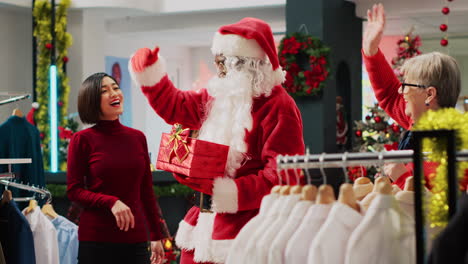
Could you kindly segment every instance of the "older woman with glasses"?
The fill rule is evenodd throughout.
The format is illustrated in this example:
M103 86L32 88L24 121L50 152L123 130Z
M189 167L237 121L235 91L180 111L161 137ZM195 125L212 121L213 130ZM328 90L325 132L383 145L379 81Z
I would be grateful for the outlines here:
M385 14L383 4L373 5L372 10L367 10L368 21L364 33L362 53L372 86L379 104L389 116L405 129L409 130L402 138L399 145L399 150L412 149L411 129L425 111L448 107L454 107L459 96L461 87L460 70L454 58L438 52L433 52L418 56L407 60L401 69L404 75L404 83L400 82L394 74L392 69L379 49L379 44L382 38L385 25ZM402 189L406 178L412 175L411 164L406 166L400 163L393 163L384 165L384 172Z

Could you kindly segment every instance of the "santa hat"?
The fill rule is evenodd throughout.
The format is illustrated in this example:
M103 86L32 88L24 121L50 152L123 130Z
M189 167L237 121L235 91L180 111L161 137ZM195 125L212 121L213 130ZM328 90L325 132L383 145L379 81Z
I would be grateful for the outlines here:
M213 54L222 54L226 56L238 56L262 59L268 58L274 71L280 67L275 44L270 26L265 21L255 18L247 17L234 24L226 25L219 28L218 32L215 33L211 50Z

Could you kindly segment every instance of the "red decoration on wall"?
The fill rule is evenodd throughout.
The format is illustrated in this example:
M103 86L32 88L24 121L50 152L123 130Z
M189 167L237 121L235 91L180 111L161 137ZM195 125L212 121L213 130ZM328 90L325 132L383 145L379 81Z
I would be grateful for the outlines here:
M439 28L440 28L441 31L445 32L448 28L449 27L445 24L441 24Z
M45 47L50 50L51 48L52 50L53 46L51 43L47 43L46 42Z
M444 15L448 15L450 12L450 11L449 7L444 7L443 9L442 7L442 12Z
M440 44L445 47L446 46L448 45L448 40L444 38L445 39L441 39Z
M62 58L64 59L62 59L64 63L66 63L70 60L69 59L66 55L65 57Z

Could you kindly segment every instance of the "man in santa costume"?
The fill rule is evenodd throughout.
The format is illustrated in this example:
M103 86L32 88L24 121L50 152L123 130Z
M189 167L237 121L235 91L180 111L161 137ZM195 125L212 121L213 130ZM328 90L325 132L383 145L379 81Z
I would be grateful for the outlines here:
M207 210L203 210L203 204L191 208L179 225L175 243L182 249L181 263L224 263L233 240L244 225L257 214L263 196L269 193L272 187L280 182L276 169L276 155L292 155L304 153L303 130L301 115L294 101L281 85L284 79L284 73L279 64L272 32L270 26L263 21L255 18L245 18L236 23L220 27L213 40L212 49L218 71L217 75L211 79L206 88L198 91L182 91L174 87L167 74L165 63L157 47L153 50L147 48L139 49L131 59L129 67L134 79L140 86L154 110L169 124L179 123L190 129L200 130L199 139L230 146L225 173L212 179L193 178L175 174L176 180L203 194L203 200L211 202ZM291 177L290 183L295 184L295 177Z

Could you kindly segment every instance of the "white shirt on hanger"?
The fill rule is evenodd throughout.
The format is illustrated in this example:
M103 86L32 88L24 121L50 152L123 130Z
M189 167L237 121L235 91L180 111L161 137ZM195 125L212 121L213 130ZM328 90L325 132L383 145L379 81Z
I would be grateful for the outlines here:
M364 218L351 237L346 250L346 264L378 263L381 264L411 264L415 263L415 248L414 221L407 214L402 211L393 195L389 195L377 194L370 206Z
M293 209L300 199L300 195L296 194L291 194L286 196L286 201L276 218L274 222L268 227L261 237L257 240L256 247L256 264L269 264L268 259L269 249L280 230L284 228L287 221Z
M305 200L303 201L299 201L294 207L286 222L282 228L278 232L269 249L268 256L268 264L281 264L285 263L284 253L289 240L301 223L308 209L314 204L312 201Z
M347 244L352 233L361 221L363 217L362 214L347 205L339 202L335 202L327 219L313 241L310 247L307 263L312 264L339 264L344 263ZM380 263L378 262L370 262L366 261L361 263Z
M263 197L258 215L251 219L240 231L236 237L230 249L226 260L226 264L232 264L241 263L246 250L246 245L249 239L252 235L258 228L265 219L269 211L280 194L272 193Z
M285 251L285 263L295 264L300 263L306 263L309 249L312 242L316 235L319 231L321 227L326 220L328 216L333 204L313 204L308 210L304 218L297 229L291 237L287 244Z
M398 201L401 208L404 212L414 220L414 191L399 191L395 196L396 200ZM435 238L437 234L439 234L442 229L441 227L431 227L430 222L426 220L425 223L425 231L427 232L426 241L426 251L429 252L432 247L432 242ZM430 191L424 190L424 200L428 205L432 194Z
M36 264L59 264L59 252L58 247L57 232L55 228L51 222L41 211L39 206L36 206L29 214L25 214L26 209L22 210L25 217L29 223L33 234L35 254L36 258Z
M279 196L272 205L270 210L268 211L266 216L255 231L251 235L248 239L245 249L244 256L243 258L236 261L236 263L255 263L256 252L256 242L263 234L267 229L276 219L279 213L282 209L286 201L286 196L280 194Z

